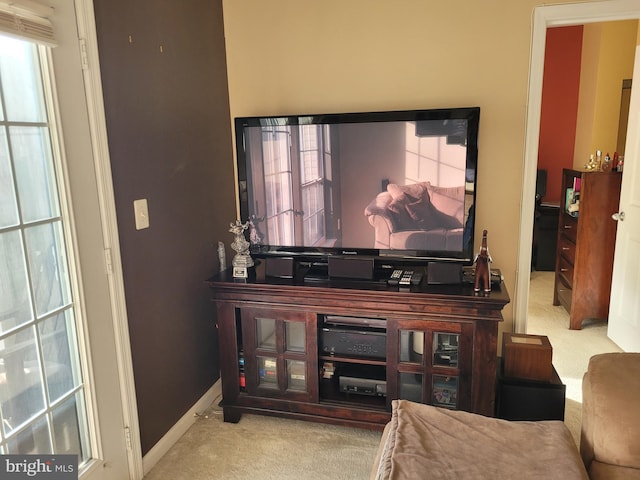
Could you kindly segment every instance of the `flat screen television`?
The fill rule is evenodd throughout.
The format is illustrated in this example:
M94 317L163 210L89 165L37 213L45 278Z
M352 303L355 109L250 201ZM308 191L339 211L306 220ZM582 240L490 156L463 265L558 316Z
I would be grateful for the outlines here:
M324 262L331 256L361 255L371 257L388 264L447 262L470 264L473 258L476 185L478 150L479 107L398 111L250 117L235 118L239 204L242 221L250 220L249 239L253 257L292 256L312 262Z

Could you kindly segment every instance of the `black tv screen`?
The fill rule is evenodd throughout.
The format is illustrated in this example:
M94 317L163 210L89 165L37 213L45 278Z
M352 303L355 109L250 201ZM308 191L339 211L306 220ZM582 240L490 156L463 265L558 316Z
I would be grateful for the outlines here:
M250 239L252 256L287 255L315 258L333 255L365 255L383 259L471 263L473 254L476 182L478 147L479 107L337 114L249 117L235 119L241 221L251 220Z

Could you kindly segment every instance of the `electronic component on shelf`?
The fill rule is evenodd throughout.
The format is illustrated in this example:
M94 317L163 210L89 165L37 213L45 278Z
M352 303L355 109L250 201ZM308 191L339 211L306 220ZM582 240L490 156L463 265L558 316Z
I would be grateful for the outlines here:
M463 269L463 283L469 283L473 284L475 281L475 268L472 266L464 266ZM492 285L500 284L503 279L500 269L490 268L490 281Z
M358 328L369 327L381 329L386 329L386 319L381 318L361 317L357 317L337 315L325 315L325 324L337 325L337 326L360 327Z
M382 359L386 358L386 332L374 329L364 330L351 329L345 328L330 327L328 328L323 328L321 334L321 351L326 354L333 355L342 355L356 357L378 358Z
M340 393L354 394L383 397L386 396L386 380L384 372L384 367L372 368L371 366L356 364L340 364L335 373L339 377L338 382Z
M339 381L339 387L341 392L346 393L352 393L370 396L386 396L386 381L374 379L344 376L340 376Z

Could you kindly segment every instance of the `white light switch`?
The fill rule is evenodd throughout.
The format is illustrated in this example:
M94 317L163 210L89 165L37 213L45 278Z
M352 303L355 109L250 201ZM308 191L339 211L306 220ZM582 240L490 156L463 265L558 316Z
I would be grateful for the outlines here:
M135 223L137 231L138 230L149 228L149 217L147 199L138 199L133 201L134 207Z

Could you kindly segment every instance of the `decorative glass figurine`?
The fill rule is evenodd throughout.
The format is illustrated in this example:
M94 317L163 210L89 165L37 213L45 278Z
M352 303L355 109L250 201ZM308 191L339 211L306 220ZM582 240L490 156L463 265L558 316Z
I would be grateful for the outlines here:
M248 278L248 268L254 265L254 262L249 253L249 248L250 244L246 239L244 233L249 227L249 222L241 223L239 219L234 222L230 223L230 227L229 231L235 235L235 240L231 243L231 247L236 253L232 261L234 278Z

